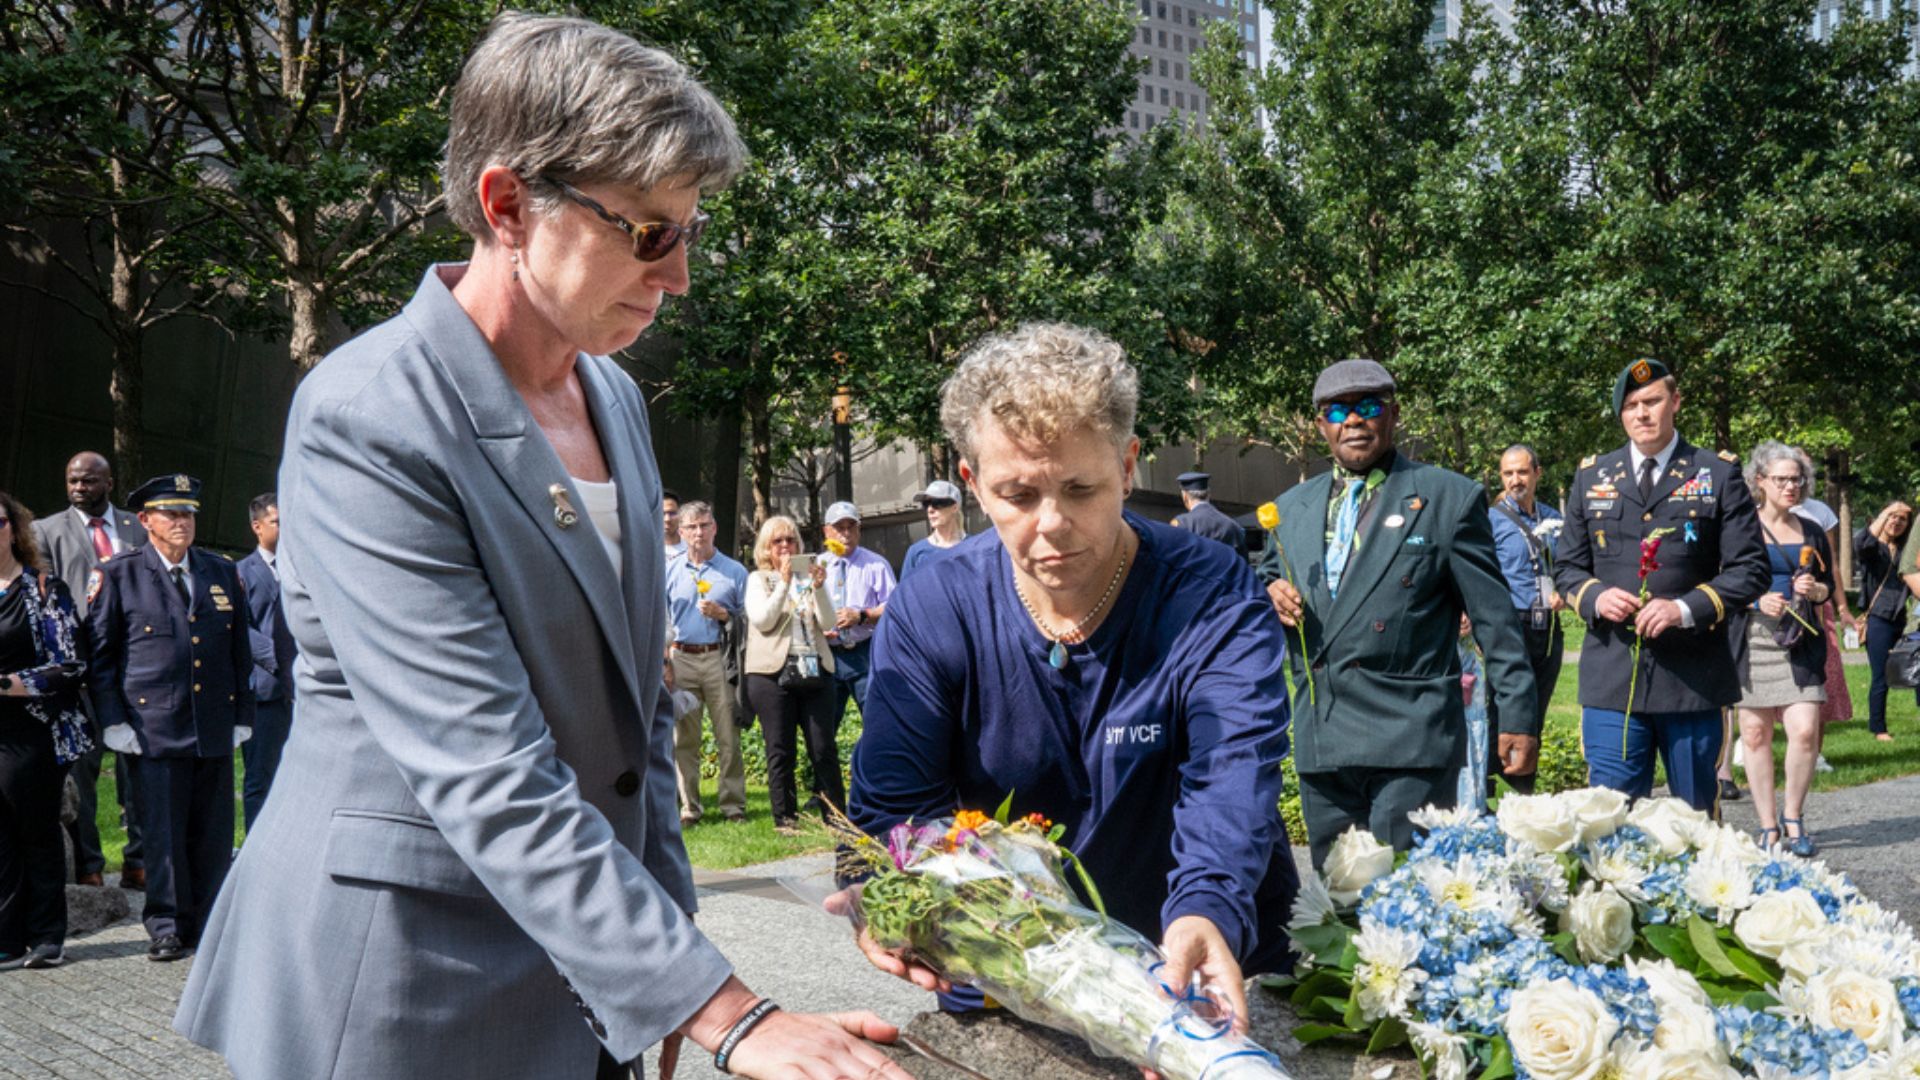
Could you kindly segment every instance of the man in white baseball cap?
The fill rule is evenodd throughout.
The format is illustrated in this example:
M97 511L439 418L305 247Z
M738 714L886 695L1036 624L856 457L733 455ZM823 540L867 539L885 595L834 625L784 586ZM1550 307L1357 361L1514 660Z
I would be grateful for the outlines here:
M899 577L902 582L922 563L943 554L966 538L962 490L955 484L946 480L935 480L923 491L913 496L913 501L923 506L929 527L928 535L912 544L904 555Z

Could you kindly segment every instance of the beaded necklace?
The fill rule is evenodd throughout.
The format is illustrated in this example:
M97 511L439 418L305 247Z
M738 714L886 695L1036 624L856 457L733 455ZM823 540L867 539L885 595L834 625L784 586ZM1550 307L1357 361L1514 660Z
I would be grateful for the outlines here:
M1113 597L1126 571L1128 560L1123 550L1112 579L1100 599L1088 613L1063 632L1055 632L1052 627L1040 614L1021 588L1017 573L1014 577L1016 594L1030 616L1045 636L1053 641L1048 656L1049 663L1055 670L1064 670L1069 662L1069 654L1065 646L1066 642L1079 643L1085 639L1080 628L1099 617Z

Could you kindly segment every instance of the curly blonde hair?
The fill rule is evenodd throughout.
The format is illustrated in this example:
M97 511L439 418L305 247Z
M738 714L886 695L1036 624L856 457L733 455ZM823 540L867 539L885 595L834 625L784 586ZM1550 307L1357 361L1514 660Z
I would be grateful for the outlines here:
M1050 443L1082 425L1090 425L1122 449L1133 436L1138 405L1139 377L1118 343L1097 331L1063 323L1030 321L1007 333L984 337L969 350L942 389L941 419L946 435L964 460L974 461L976 427L983 417L992 417L1011 437Z

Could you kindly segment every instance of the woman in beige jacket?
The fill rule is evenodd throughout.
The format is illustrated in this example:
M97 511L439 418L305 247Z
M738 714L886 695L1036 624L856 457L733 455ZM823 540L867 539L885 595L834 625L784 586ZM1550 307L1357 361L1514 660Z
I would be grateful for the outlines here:
M789 517L776 515L767 519L757 535L753 552L756 569L749 577L745 602L748 625L746 673L748 699L762 724L766 748L769 798L777 832L792 833L797 827L798 812L794 774L796 734L803 731L813 779L813 793L828 805L844 809L845 789L836 741L839 722L832 679L833 659L823 634L834 625L834 615L824 588L824 568L804 556L797 524ZM803 563L811 569L796 574Z

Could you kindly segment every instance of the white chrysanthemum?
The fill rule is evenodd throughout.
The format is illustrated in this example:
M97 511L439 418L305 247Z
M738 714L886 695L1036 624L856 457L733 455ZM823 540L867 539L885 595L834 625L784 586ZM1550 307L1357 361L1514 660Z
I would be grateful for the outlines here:
M1543 852L1558 853L1569 849L1579 840L1580 824L1573 803L1552 795L1508 795L1501 800L1496 816L1499 827L1510 838Z
M1288 927L1290 931L1317 926L1337 921L1338 917L1337 910L1324 881L1318 873L1310 870L1301 876Z
M1831 931L1826 915L1810 892L1804 889L1795 888L1762 894L1734 921L1734 936L1750 952L1772 959L1778 959L1784 951L1796 945L1816 943L1830 937Z
M1420 860L1412 866L1414 874L1436 903L1443 906L1450 903L1470 912L1503 909L1506 896L1512 895L1510 887L1471 857L1462 855L1451 862L1435 859Z
M1755 869L1766 865L1771 859L1746 832L1723 825L1715 825L1702 830L1696 844L1700 860L1729 862Z
M1890 980L1907 975L1907 955L1893 936L1840 924L1830 928L1811 944L1820 969L1839 968L1859 971L1880 978Z
M1332 900L1343 905L1353 904L1367 885L1390 871L1393 867L1394 855L1392 848L1379 842L1370 832L1357 826L1351 826L1337 837L1325 861L1325 878Z
M1522 848L1508 856L1502 876L1529 897L1537 906L1556 914L1564 911L1572 897L1566 876L1559 861L1552 855L1528 848Z
M1636 864L1627 850L1615 849L1602 854L1590 851L1583 855L1582 862L1589 877L1613 886L1632 898L1645 898L1639 887L1649 873L1647 868Z
M1413 825L1422 830L1431 831L1442 828L1467 825L1479 818L1480 810L1470 802L1448 809L1440 809L1431 803L1409 814L1409 819Z
M1656 799L1644 799L1633 806L1627 817L1627 823L1636 826L1649 835L1667 856L1676 856L1696 846L1714 826L1710 816L1677 798L1663 797Z
M1466 1039L1446 1029L1443 1025L1419 1021L1409 1021L1406 1025L1415 1048L1430 1060L1432 1080L1466 1080L1467 1072Z
M1902 1080L1920 1080L1920 1039L1906 1038L1900 1044L1888 1057L1884 1064L1884 1075Z
M1685 882L1686 895L1700 908L1714 911L1721 926L1730 923L1738 913L1752 903L1754 897L1752 867L1727 858L1708 858L1705 850L1689 870Z
M1610 788L1588 787L1553 796L1569 805L1578 824L1579 841L1590 842L1610 835L1626 822L1629 811L1629 799L1624 793Z
M1353 978L1359 1007L1365 1020L1371 1021L1390 1016L1402 1017L1407 1014L1411 999L1428 977L1428 973L1415 966L1425 942L1421 935L1409 930L1391 928L1371 919L1364 919L1361 931L1353 941L1358 957Z
M1905 1029L1905 1020L1893 984L1886 979L1849 969L1831 969L1816 974L1806 984L1807 1016L1814 1024L1851 1031L1873 1051L1889 1051L1900 1043Z

